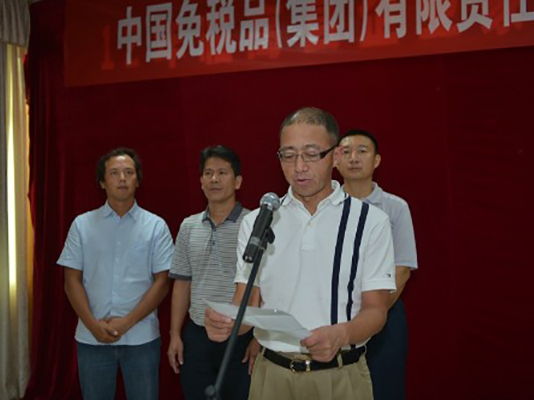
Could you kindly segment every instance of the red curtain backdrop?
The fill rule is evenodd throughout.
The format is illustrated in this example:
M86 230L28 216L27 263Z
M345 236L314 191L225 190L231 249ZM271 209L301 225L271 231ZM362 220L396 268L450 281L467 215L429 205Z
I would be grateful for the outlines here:
M125 145L138 149L144 163L144 182L138 193L139 204L166 219L174 236L184 216L203 210L205 203L199 184L198 159L202 147L220 143L236 148L242 157L244 181L239 197L248 208L255 208L262 194L271 190L283 194L287 188L275 156L278 143L278 128L284 116L300 106L311 105L327 109L336 116L343 131L355 127L370 129L379 138L383 161L377 177L382 187L407 199L412 209L421 271L414 273L404 295L410 327L410 348L408 368L408 399L533 399L534 391L530 376L534 357L531 283L534 278L532 263L532 212L534 160L534 51L532 47L479 52L185 78L74 88L64 87L63 52L64 2L48 0L32 4L32 27L27 73L31 110L31 200L36 235L32 345L32 372L26 399L80 399L74 340L76 317L63 291L63 270L55 264L74 216L100 206L105 197L94 181L94 167L99 156L116 146ZM161 369L161 399L181 399L181 388L166 360L170 308L168 297L159 312L163 342Z

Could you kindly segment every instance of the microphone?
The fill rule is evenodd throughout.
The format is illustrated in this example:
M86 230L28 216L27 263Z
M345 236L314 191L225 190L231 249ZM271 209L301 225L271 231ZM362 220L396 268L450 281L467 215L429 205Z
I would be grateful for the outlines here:
M267 232L270 228L273 218L273 212L279 209L280 205L280 198L274 193L270 192L265 194L260 201L260 211L255 221L253 229L247 245L243 255L244 262L252 263L256 258L257 254L262 248L262 243Z

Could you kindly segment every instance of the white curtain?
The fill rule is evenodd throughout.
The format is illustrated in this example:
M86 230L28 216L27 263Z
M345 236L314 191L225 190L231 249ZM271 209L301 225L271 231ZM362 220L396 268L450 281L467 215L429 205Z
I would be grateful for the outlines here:
M28 188L27 126L23 64L23 59L29 35L29 13L27 0L0 0L0 399L18 399L23 396L29 377L29 334L28 287L31 257L31 242L31 228L29 224L27 194Z

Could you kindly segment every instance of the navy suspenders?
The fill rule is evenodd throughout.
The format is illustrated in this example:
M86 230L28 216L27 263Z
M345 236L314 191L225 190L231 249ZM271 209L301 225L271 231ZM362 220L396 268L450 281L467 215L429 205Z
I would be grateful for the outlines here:
M341 263L341 259L346 229L351 206L351 198L349 195L344 201L342 215L339 227L337 241L335 249L334 258L331 287L331 324L333 325L338 323L338 294L339 278Z
M347 317L347 321L351 321L351 311L353 303L352 296L354 288L354 283L356 279L357 268L359 259L359 252L365 224L369 208L369 205L366 203L362 203L362 207L358 223L356 235L355 239L352 259L351 272L349 281L348 286L348 299L346 311Z
M344 241L349 216L351 207L351 198L349 195L344 201L343 209L340 223L338 233L334 256L331 286L331 325L338 324L338 308L339 286L339 279ZM353 303L352 298L356 276L359 257L359 253L365 224L369 209L368 203L362 203L362 207L359 219L354 242L350 276L349 282L347 288L347 294L348 298L346 310L347 321L351 320L351 311Z

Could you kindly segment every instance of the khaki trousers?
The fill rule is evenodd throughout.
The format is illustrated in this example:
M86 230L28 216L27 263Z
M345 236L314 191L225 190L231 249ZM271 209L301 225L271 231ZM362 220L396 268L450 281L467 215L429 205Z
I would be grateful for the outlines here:
M372 400L373 396L371 379L365 356L361 356L358 362L350 365L326 370L307 372L295 372L272 363L264 358L261 352L257 358L252 376L249 400Z

